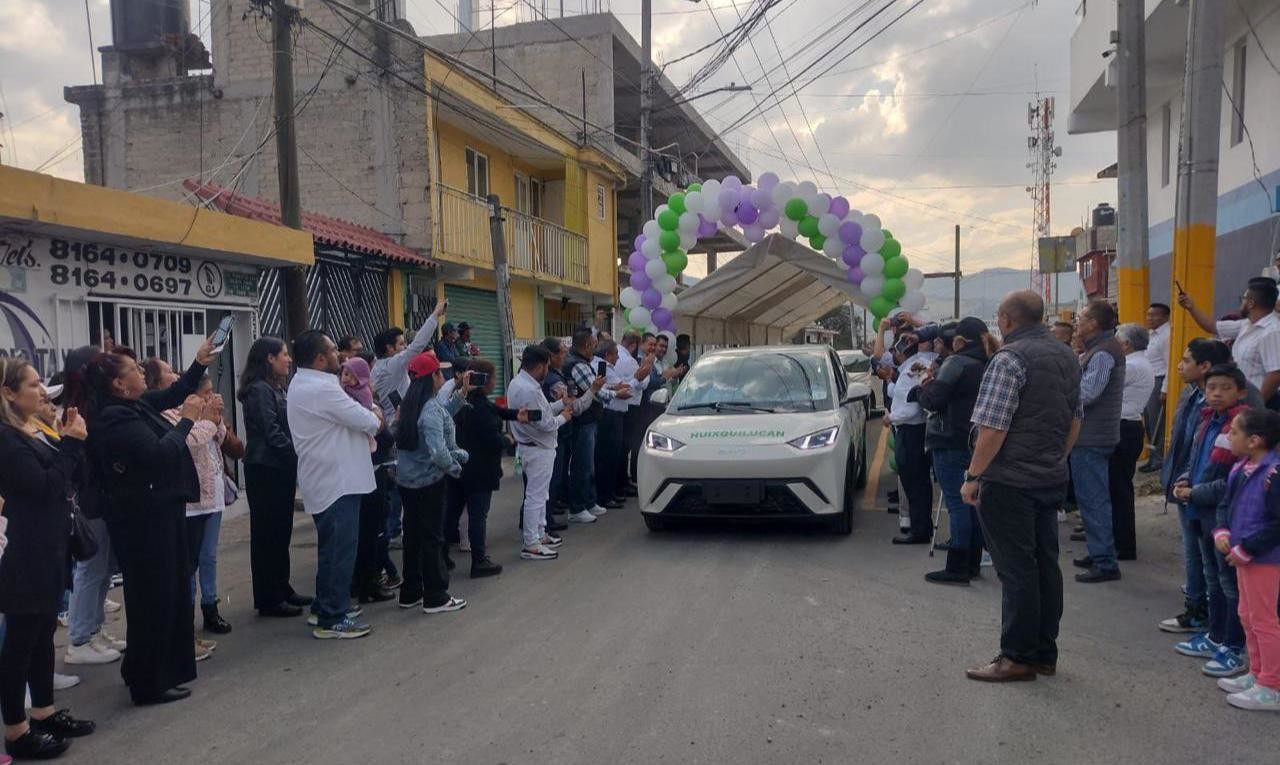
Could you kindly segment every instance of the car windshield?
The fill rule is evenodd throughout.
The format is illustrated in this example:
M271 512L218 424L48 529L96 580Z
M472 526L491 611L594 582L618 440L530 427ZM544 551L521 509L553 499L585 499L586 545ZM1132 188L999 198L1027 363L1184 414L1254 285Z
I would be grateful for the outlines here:
M840 353L840 359L846 373L850 374L867 373L871 371L871 360L866 356L860 353Z
M751 354L737 353L707 356L697 362L678 389L671 404L671 409L678 412L707 413L783 412L829 410L833 405L827 357L810 353L762 352Z

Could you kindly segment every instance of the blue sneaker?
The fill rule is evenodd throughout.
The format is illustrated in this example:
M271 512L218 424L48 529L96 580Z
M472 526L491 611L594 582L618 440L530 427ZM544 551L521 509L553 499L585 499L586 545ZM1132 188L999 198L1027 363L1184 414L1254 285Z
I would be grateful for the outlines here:
M1185 656L1204 658L1208 659L1213 658L1221 646L1210 639L1207 633L1194 634L1189 640L1177 643L1174 647L1175 651Z
M371 632L371 627L367 624L355 622L352 618L347 618L329 627L315 627L312 632L314 639L352 639L364 637Z
M1232 649L1222 645L1212 659L1203 666L1202 671L1205 675L1219 678L1232 677L1248 672L1248 661L1244 651Z

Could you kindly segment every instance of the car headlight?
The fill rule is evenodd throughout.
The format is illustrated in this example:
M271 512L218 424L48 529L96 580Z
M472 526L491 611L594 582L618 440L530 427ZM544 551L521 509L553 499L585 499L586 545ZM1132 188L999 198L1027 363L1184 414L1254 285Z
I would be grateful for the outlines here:
M839 426L834 426L806 435L788 442L789 445L802 450L808 450L824 448L833 445L836 441L837 436L839 432Z
M657 451L670 453L684 447L684 443L655 431L650 430L645 434L646 446L650 449Z

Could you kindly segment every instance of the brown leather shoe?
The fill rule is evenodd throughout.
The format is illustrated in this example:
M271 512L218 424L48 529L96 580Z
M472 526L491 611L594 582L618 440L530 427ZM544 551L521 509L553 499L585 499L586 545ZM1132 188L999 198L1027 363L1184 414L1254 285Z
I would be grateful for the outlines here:
M1000 654L987 665L966 670L966 675L969 679L985 682L999 683L1021 681L1034 681L1038 675L1036 669L1031 665L1014 661Z
M1056 675L1056 664L1038 663L1033 663L1030 665L1038 675L1051 677Z

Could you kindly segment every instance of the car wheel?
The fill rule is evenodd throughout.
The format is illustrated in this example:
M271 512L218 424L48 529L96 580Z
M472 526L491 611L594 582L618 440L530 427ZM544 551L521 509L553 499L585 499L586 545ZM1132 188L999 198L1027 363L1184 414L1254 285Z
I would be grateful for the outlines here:
M860 456L858 461L857 476L855 483L855 489L862 489L866 487L868 479L868 470L869 456L867 452L867 437L866 430L869 419L864 421L861 443Z
M843 535L849 535L852 531L854 496L854 488L846 478L843 494L840 513L832 519L830 529L832 533ZM850 471L846 470L846 477Z
M668 528L667 520L657 515L649 514L642 514L643 519L646 526L649 531L661 531Z

